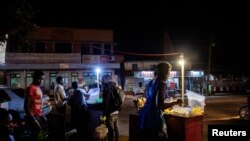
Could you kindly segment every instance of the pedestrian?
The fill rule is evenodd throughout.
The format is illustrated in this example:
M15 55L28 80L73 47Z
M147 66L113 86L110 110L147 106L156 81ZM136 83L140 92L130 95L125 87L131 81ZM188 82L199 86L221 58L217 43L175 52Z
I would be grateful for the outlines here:
M54 89L54 93L55 101L56 111L61 114L65 115L66 109L67 98L65 89L64 88L63 81L63 77L61 76L57 76L56 81L57 83Z
M108 141L113 141L114 136L115 137L115 141L119 141L119 130L118 121L119 107L116 106L114 101L118 99L114 99L114 98L118 98L111 95L115 93L113 90L115 90L114 88L116 87L114 82L111 82L111 79L109 75L104 75L102 78L102 83L103 89L102 93L103 99L103 116L107 117L106 118L106 123L105 121L107 128L108 126ZM121 99L121 97L119 101L123 101Z
M135 91L135 95L144 95L145 91L145 87L144 89L143 84L142 82L138 82L138 86L136 90Z
M0 141L15 141L15 139L13 133L13 129L14 127L12 121L12 117L10 113L5 109L4 108L0 108Z
M199 85L200 94L203 95L203 84L201 82Z
M150 82L147 86L146 97L146 102L144 106L141 110L139 114L139 128L141 129L142 133L143 141L153 141L151 140L158 141L165 140L167 136L165 135L166 131L163 131L164 124L163 120L162 111L167 108L168 108L176 104L179 104L183 102L179 99L175 102L169 103L164 103L166 91L166 81L168 78L172 67L169 63L163 62L157 65L155 73L155 79Z
M41 71L34 71L33 76L33 80L29 87L27 89L25 97L24 108L26 114L25 118L27 122L28 127L30 128L32 141L36 141L40 140L39 134L40 136L42 132L42 128L46 127L47 123L47 118L44 116L42 106L43 108L43 103L42 99L43 97L43 93L40 87L44 78L44 73Z
M78 82L74 81L75 82L72 82L73 93L70 97L68 101L68 105L69 104L71 108L70 119L77 131L78 139L81 140L90 140L90 133L88 129L90 119L88 109L84 95L80 89L78 87Z

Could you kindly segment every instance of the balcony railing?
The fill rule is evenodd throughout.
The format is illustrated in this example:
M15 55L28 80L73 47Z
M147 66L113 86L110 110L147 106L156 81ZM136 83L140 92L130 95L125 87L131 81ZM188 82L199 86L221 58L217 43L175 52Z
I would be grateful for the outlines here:
M13 64L21 63L25 64L38 63L81 63L81 57L80 53L44 53L7 53L6 56L6 63Z
M120 63L124 61L124 56L122 55L82 55L82 57L80 53L35 53L7 53L6 56L6 63L9 64L22 64L49 63L82 63L86 64L105 63Z

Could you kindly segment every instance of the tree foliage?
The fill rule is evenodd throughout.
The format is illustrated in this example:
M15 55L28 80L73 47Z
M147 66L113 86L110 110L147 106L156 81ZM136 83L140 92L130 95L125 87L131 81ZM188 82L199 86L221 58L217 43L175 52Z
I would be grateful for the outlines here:
M8 34L13 37L17 41L15 42L19 42L21 38L25 36L30 32L34 30L36 26L34 22L34 19L37 11L35 3L38 0L3 0L5 1L2 5L1 3L0 14L1 21L0 24L0 43L6 41L6 36L4 35Z

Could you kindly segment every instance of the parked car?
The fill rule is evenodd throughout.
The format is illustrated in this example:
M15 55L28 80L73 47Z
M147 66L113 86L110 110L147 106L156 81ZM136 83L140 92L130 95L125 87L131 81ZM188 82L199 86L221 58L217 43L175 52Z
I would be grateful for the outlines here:
M19 113L21 118L24 118L25 114L24 108L24 98L25 92L24 90L19 88L20 89L15 89L3 86L0 86L0 103L8 103L6 104L5 104L7 109L10 110L15 110ZM48 96L44 95L43 98L43 112L46 116L52 110L52 106L50 100L50 98Z

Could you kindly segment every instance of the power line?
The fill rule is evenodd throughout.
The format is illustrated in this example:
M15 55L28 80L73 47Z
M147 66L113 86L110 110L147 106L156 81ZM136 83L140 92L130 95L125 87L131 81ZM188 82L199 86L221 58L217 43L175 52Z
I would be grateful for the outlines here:
M160 56L170 56L177 55L181 55L181 53L172 53L158 54L148 54L142 53L128 52L116 50L113 50L113 52L125 55L129 55L142 56L155 56L153 57ZM93 46L94 48L101 49L100 47ZM104 50L109 51L108 49L104 49Z

